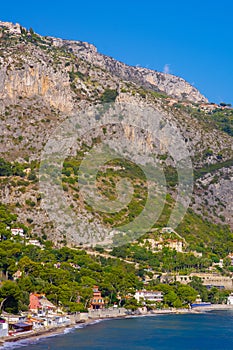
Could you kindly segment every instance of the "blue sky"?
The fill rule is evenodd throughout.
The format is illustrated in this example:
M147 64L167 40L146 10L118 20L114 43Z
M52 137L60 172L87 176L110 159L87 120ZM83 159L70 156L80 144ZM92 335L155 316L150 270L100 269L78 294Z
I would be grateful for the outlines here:
M233 91L232 87L233 81L233 4L232 0L212 1L207 0L165 1L139 1L135 0L99 1L70 0L64 1L18 1L13 0L2 2L0 8L0 20L17 22L28 28L32 27L37 32L43 35L49 35L78 40L87 41L94 44L98 47L98 51L113 57L131 65L138 65L161 71L165 70L184 78L198 88L211 101L233 103Z

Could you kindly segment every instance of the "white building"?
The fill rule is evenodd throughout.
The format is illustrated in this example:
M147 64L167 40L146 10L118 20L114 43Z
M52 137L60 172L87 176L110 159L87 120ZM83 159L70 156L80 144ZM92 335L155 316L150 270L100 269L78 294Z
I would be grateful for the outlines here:
M159 291L155 291L139 290L138 292L137 290L134 296L135 298L138 302L140 301L144 301L144 302L148 301L153 302L162 302L163 300L163 293Z
M26 245L33 245L38 247L41 248L43 247L39 241L35 239L30 239L27 243L26 241Z
M0 338L3 337L9 336L8 335L8 323L4 322L5 323L0 323Z
M233 305L233 293L231 293L228 298L227 301L228 306L229 305Z
M213 266L217 266L221 268L225 267L224 266L224 264L223 259L220 259L219 262L215 263L213 263Z
M20 237L24 237L24 230L21 228L12 228L11 231L12 235L15 236L19 235Z

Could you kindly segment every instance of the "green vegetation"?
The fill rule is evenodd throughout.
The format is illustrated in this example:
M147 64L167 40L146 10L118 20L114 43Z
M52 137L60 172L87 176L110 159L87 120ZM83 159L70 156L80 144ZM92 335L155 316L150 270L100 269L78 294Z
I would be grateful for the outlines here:
M180 224L177 229L181 236L185 238L190 245L190 249L193 249L206 254L210 257L215 256L224 257L232 251L233 251L233 234L228 225L218 225L211 222L194 213L190 208L186 214L184 218Z
M113 248L112 255L123 258L126 258L139 263L145 268L149 266L159 273L169 273L174 272L183 274L187 274L194 271L204 272L212 263L212 261L208 259L195 257L192 253L185 254L176 252L175 250L171 250L167 248L163 248L163 250L154 253L148 249L144 246L140 246L136 244L131 245L127 245Z
M108 103L115 102L116 98L117 98L118 94L117 90L107 89L106 89L102 95L101 98L101 102L106 103Z
M219 129L225 132L231 136L233 136L233 110L231 109L226 109L222 110L216 109L215 111L214 109L212 116L211 114L211 119L215 122Z
M5 177L18 176L22 178L26 177L26 176L28 172L28 180L32 181L36 181L37 179L36 171L38 167L38 163L36 161L32 161L31 163L26 162L24 163L14 162L10 162L4 159L5 158L0 158L0 177ZM28 169L27 170L27 171L24 170Z
M223 109L217 108L210 112L205 112L198 108L193 108L190 106L183 106L179 104L178 103L177 107L184 110L190 114L193 117L199 120L204 122L209 128L216 128L230 135L231 136L233 136L233 109L227 108ZM226 106L221 106L223 107L228 106L230 105L224 104Z
M104 171L99 171L97 177L96 186L101 196L107 200L115 201L117 193L116 190L116 185L120 180L124 178L129 180L133 186L134 192L130 203L123 209L118 212L112 213L105 213L96 211L88 204L84 203L85 209L104 224L111 227L115 227L127 224L140 214L144 207L147 197L147 181L143 172L137 165L127 160L120 159L116 159L107 163ZM195 250L202 253L206 259L212 260L213 257L223 258L233 250L233 234L229 227L225 225L219 225L212 223L198 215L189 209L184 218L178 227L177 232L184 237L189 245L189 250ZM84 145L82 149L78 154L76 158L67 158L64 163L62 181L66 191L77 199L79 190L78 183L78 171L84 154L89 148ZM174 206L175 202L172 196L168 194L166 200L164 208L154 227L161 228L167 226L168 221ZM233 165L231 160L230 160L223 163L218 163L195 171L195 178L203 176L207 172L212 172L224 165L225 167ZM164 169L166 180L170 188L175 187L177 183L177 173L175 168L166 166ZM82 181L87 183L87 179L83 177ZM124 238L121 243L124 245Z
M109 298L109 304L116 302L117 293L127 293L141 286L141 284L135 274L134 268L119 261L94 258L90 257L83 250L74 250L66 248L54 249L47 247L43 250L33 246L25 246L19 243L13 243L8 241L0 242L0 248L1 264L0 269L11 278L14 272L18 269L23 272L23 276L14 285L19 287L21 292L27 293L27 297L30 292L36 291L42 293L46 293L47 297L55 304L61 303L66 310L73 311L86 310L92 295L92 287L96 284L100 286L104 296ZM9 310L10 306L6 300L4 309ZM78 298L82 298L80 305L76 302ZM0 294L3 298L2 291L0 288Z
M24 167L19 163L15 163L13 164L4 160L3 158L0 158L0 176L10 176L14 175L24 177L25 175L24 171L23 173Z
M194 171L194 178L195 180L202 177L207 174L210 173L216 172L216 171L221 169L224 168L228 168L233 166L233 159L229 159L229 160L224 161L213 164L208 164L201 168L196 168Z
M79 71L77 71L75 72L73 68L72 71L68 72L69 73L70 81L71 82L73 83L78 78L84 81L85 79L85 75Z
M218 256L219 258L223 258L233 250L233 234L229 226L225 225L215 224L205 219L200 215L196 214L192 209L188 209L184 217L179 225L176 230L184 239L188 242L190 250L195 250L202 253L207 257L210 258L213 256ZM171 213L174 206L174 201L171 196L167 195L167 200L162 213L155 226L161 228L166 226Z

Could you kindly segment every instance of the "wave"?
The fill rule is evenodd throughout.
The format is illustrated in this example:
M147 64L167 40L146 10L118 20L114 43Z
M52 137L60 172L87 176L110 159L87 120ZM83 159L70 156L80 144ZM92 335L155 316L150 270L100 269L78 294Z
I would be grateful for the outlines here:
M12 349L16 349L24 347L28 347L31 343L31 345L34 344L38 343L38 340L28 339L24 339L26 340L22 340L15 342L8 342L3 345L2 349L6 349L8 350Z

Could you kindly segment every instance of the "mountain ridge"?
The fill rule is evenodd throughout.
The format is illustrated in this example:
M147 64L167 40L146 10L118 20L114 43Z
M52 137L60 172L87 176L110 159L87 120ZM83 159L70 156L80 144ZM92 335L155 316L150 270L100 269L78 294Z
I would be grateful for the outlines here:
M221 106L204 103L201 98L199 103L169 96L157 87L153 89L148 85L122 79L122 63L106 57L107 64L101 65L106 56L97 53L96 48L90 44L40 36L32 30L27 30L18 25L0 23L0 109L1 131L0 156L11 163L3 163L3 170L20 167L22 171L12 171L0 177L0 185L1 201L13 208L23 223L29 224L33 232L42 235L48 232L56 240L56 231L42 207L38 186L38 169L42 150L54 130L68 117L96 103L109 102L119 102L135 104L141 107L152 107L164 115L167 123L174 126L184 139L192 161L195 173L192 209L204 218L222 225L233 225L232 212L232 195L233 157L231 120L233 116L231 110ZM131 142L137 141L147 147L152 146L148 137L135 129L125 128L106 127L86 137L83 153L92 146L94 141L102 140L108 135L113 135L120 144L124 136ZM144 193L136 193L139 198L136 202L139 208L129 207L129 212L121 217L115 217L94 215L91 209L81 200L82 208L78 215L84 220L80 230L102 230L99 224L102 219L109 225L124 219L127 215L132 218L141 209L140 196ZM76 172L81 160L68 159L64 170L63 187L71 206L75 207L79 198L74 183L77 182ZM160 149L159 160L167 176L169 194L175 198L176 194L177 178L173 160L164 150ZM107 185L101 182L100 186L107 196L113 196ZM61 226L57 239L62 239L66 228ZM144 69L131 67L133 71L140 72ZM140 188L140 179L136 178L135 183ZM117 74L115 65L120 65ZM177 80L172 85L177 89ZM74 159L76 149L72 155ZM134 212L131 216L130 209Z
M207 103L208 99L201 94L198 90L182 78L172 75L145 68L130 66L98 52L97 48L93 45L85 42L55 38L48 35L47 39L52 41L52 44L56 47L65 48L76 55L77 57L81 58L106 70L124 80L134 82L146 88L150 88L153 90L166 93L166 94L181 100L187 100L198 103ZM30 31L27 30L19 25L8 22L0 22L0 27L5 28L12 34L21 35L22 31L26 31L30 36Z

